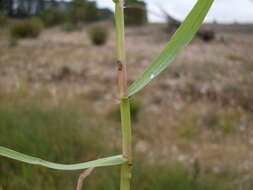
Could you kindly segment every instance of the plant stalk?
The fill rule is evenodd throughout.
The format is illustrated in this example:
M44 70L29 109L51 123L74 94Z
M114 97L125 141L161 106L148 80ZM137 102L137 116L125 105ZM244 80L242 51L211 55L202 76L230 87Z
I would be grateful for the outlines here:
M116 34L116 42L117 54L118 76L118 84L120 103L121 118L122 136L122 148L123 156L127 159L126 163L122 164L121 170L120 190L130 190L132 172L131 174L132 166L132 137L131 124L130 109L130 105L128 95L127 75L126 62L125 44L124 13L124 0L114 0L115 4L115 12Z
M126 63L125 43L124 14L124 0L117 0L115 4L115 13L116 33L116 41L117 55L118 75L118 82L119 94L120 98L124 98L128 96L127 76Z
M130 106L129 99L127 98L122 98L121 101L120 109L121 111L121 115L122 135L122 148L124 157L127 158L127 162L122 165L121 168L121 175L120 190L130 190L132 173L132 138L131 125L130 110Z

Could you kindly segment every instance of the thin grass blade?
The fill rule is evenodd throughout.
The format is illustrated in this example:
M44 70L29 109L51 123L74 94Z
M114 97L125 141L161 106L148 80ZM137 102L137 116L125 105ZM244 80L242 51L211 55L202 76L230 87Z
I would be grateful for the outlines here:
M16 160L26 163L34 165L44 166L45 167L58 170L80 170L88 168L103 167L107 166L120 165L126 161L126 159L121 155L104 158L77 164L62 164L50 162L43 160L39 158L26 155L7 148L0 146L0 156L1 156Z
M211 6L214 0L198 0L198 1L190 13L185 20L181 25L165 48L161 53L136 81L129 87L128 92L128 97L133 95L144 87L153 79L169 66L175 59L179 54L188 44L192 39L201 25Z

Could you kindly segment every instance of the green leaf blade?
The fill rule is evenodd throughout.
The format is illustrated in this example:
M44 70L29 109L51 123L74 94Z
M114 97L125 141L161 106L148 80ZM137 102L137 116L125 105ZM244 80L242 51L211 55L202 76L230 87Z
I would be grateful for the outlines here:
M188 45L195 35L203 22L214 0L198 0L198 1L190 13L173 36L169 43L166 46L158 57L154 60L137 80L129 87L128 92L128 96L132 96L139 91L144 87L152 80L169 66L175 59L184 48Z
M53 169L60 170L83 170L81 169L100 167L111 166L123 164L126 160L122 155L114 156L95 160L82 163L74 164L62 164L51 162L46 161L39 158L26 155L7 148L0 146L0 156L1 156L16 160L29 164L42 166Z

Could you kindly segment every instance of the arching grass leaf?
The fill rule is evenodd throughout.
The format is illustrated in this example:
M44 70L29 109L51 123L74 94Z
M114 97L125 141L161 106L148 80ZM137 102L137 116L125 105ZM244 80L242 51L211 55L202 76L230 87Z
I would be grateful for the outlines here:
M114 156L86 162L82 163L74 164L65 165L67 164L60 164L46 161L39 158L26 155L7 148L0 146L0 156L6 157L9 158L23 162L34 165L38 165L53 169L60 170L79 170L88 168L101 167L108 166L119 165L125 162L126 160L122 155Z
M181 25L165 48L157 58L153 62L135 82L129 87L128 92L128 97L134 94L140 90L144 87L153 79L169 66L175 59L183 49L192 39L201 25L211 6L214 0L199 0L195 6L185 20Z

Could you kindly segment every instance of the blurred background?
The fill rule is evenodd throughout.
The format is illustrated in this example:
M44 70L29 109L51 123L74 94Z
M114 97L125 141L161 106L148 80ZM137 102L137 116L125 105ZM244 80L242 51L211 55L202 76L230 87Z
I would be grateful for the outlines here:
M0 0L0 145L31 155L37 156L50 161L65 163L74 163L119 154L121 150L121 141L120 122L117 95L117 87L115 57L115 39L112 0L99 0L95 1L81 0L58 1L54 0ZM135 160L133 180L135 189L148 190L252 190L253 186L253 86L253 0L216 0L204 24L191 43L168 69L142 91L131 99L131 106L133 122ZM127 57L129 76L129 84L135 80L159 53L194 5L197 0L179 0L175 1L153 0L126 0L125 8ZM38 190L75 189L79 172L60 172L40 167L30 166L0 157L0 190ZM119 167L97 168L85 183L84 189L101 190L119 190Z

